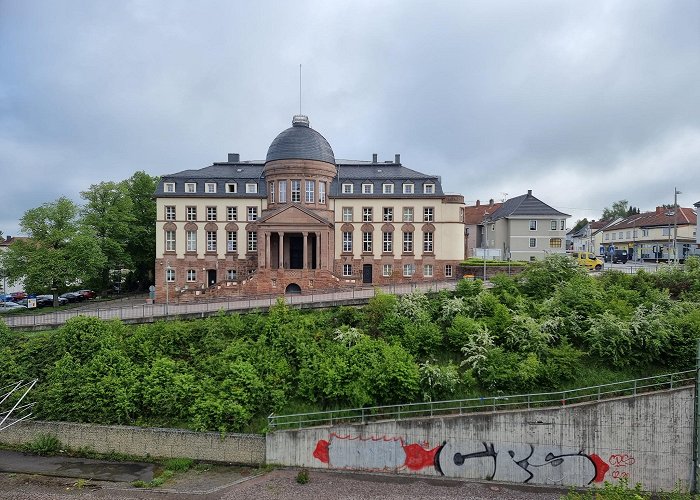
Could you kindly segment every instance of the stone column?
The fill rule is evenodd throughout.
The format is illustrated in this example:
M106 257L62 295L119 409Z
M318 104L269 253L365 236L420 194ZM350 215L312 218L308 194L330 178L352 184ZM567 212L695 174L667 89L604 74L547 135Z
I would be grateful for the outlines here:
M283 262L284 256L284 247L283 243L284 237L284 232L278 232L279 241L278 256L278 269L284 269L284 260Z
M303 262L302 269L305 270L308 268L308 232L303 232Z
M265 248L265 259L264 266L262 267L268 268L272 267L271 266L271 254L270 249L271 237L271 233L267 231L264 232Z
M321 235L320 231L315 233L316 237L316 269L321 269Z

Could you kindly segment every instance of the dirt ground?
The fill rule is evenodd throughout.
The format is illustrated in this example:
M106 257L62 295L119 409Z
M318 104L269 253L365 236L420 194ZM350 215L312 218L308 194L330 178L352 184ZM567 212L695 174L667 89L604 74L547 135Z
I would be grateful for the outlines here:
M128 483L102 481L13 473L0 473L0 499L17 500L99 499L130 500L134 499L217 500L272 500L276 499L303 500L367 499L386 500L486 500L503 499L526 500L531 499L558 500L566 492L562 489L449 480L437 478L414 478L377 474L356 474L313 470L309 472L310 481L306 484L299 484L296 480L298 469L279 469L266 472L253 469L229 466L214 466L207 471L193 470L179 474L159 488L149 489L135 488Z

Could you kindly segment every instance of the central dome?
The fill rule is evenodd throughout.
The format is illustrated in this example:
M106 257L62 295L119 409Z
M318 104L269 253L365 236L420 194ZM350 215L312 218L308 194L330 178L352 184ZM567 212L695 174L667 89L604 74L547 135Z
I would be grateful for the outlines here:
M325 162L335 165L335 160L333 151L327 140L318 132L310 128L308 117L303 115L295 115L293 118L292 126L279 134L272 142L268 150L266 158L266 162L277 160L294 159L313 160Z

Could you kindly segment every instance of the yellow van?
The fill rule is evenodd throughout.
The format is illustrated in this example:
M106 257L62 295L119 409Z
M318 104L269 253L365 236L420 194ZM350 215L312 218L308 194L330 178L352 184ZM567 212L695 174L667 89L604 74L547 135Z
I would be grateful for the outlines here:
M584 266L588 269L597 271L602 270L604 264L601 258L600 260L595 254L588 252L572 252L571 255L578 263L580 265Z

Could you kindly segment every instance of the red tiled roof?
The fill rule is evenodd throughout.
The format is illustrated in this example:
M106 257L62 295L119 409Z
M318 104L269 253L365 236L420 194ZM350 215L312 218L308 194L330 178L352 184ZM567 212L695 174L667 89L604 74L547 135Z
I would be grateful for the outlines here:
M651 212L646 212L630 216L615 224L609 227L610 230L640 227L667 226L675 223L678 225L697 225L697 214L690 208L685 208L679 207L675 218L673 209L661 207L657 207L655 211Z
M502 203L495 203L491 204L486 204L474 206L464 206L464 224L471 225L481 224L485 217L501 207Z

